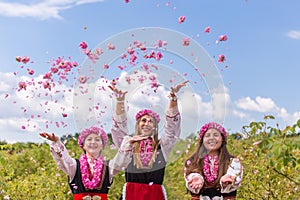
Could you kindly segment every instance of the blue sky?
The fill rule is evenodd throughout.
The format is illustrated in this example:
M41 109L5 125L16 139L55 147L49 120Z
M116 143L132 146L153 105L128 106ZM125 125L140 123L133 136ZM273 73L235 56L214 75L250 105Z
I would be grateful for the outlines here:
M76 81L77 69L69 76L74 76L65 85L61 85L59 90L72 90L65 94L56 96L57 104L50 99L36 97L26 98L27 93L15 89L20 81L27 79L26 67L34 69L35 73L31 78L40 79L49 69L50 65L48 61L60 57L70 57L79 63L79 68L85 64L86 56L79 50L79 44L82 40L87 42L90 49L94 49L108 39L119 35L125 31L147 27L159 27L183 34L191 38L196 43L202 46L204 50L215 63L223 82L226 102L224 121L225 128L231 132L241 131L241 127L252 121L262 121L264 115L274 115L275 119L272 123L278 123L281 128L294 123L300 118L300 97L298 93L300 69L299 64L300 41L299 0L285 1L274 0L270 1L240 0L233 1L217 0L160 1L138 0L128 2L112 0L83 0L79 1L65 0L24 1L0 1L0 29L1 33L0 42L2 46L0 57L0 96L1 100L0 125L1 130L0 139L10 142L42 141L37 134L41 131L55 132L59 135L73 133L80 130L86 123L80 123L86 119L74 118L74 90L72 86ZM188 88L195 92L199 113L196 114L197 120L187 120L191 117L185 109L191 105L183 97L189 91L183 91L180 103L180 109L184 110L182 137L200 128L201 124L211 120L211 96L204 81L199 79L199 84L190 83ZM107 107L105 115L98 117L106 131L110 133L110 123L111 113ZM25 69L20 68L21 64L15 61L15 56L29 56L34 63L26 64ZM109 109L112 103L107 92L94 95L102 102L107 102ZM165 62L170 71L184 73L185 69L176 64L172 65ZM45 129L45 121L51 122L62 121L68 125L64 128L51 125ZM155 109L162 111L165 100L158 98ZM138 102L132 94L132 100L129 104L133 110L138 109ZM228 41L216 43L219 35L227 34ZM111 69L106 72L106 76L117 77L121 75ZM218 63L216 59L220 53L226 56L225 63ZM156 95L165 94L170 85L166 84L164 88ZM186 20L182 23L178 23L179 16L185 16ZM204 28L208 26L212 29L209 33L204 33ZM62 112L68 113L68 118L61 118ZM46 101L51 102L46 106L38 107ZM165 54L165 61L173 57ZM193 67L186 64L186 72ZM177 64L185 65L184 61L179 60ZM40 113L44 113L39 119L35 117ZM135 115L132 110L129 117ZM26 129L20 128L25 124ZM12 72L19 72L16 76Z

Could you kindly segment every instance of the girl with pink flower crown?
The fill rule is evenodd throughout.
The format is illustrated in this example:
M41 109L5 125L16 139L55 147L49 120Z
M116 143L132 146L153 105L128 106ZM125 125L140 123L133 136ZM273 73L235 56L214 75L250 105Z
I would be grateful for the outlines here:
M68 151L64 145L54 133L50 134L45 132L40 133L41 136L51 141L50 150L53 157L59 168L68 175L69 185L75 200L108 200L107 196L113 177L118 171L115 165L119 165L113 160L109 161L105 161L103 156L101 153L107 144L108 138L104 130L97 127L91 127L83 130L78 137L78 145L83 149L84 153L81 155L79 160L70 157Z
M118 154L123 156L123 161L122 166L125 170L125 174L126 182L123 188L122 195L120 199L125 200L166 200L167 198L163 184L165 168L168 156L178 139L180 134L181 118L178 108L176 94L188 81L186 81L171 88L169 108L166 112L164 130L159 141L158 136L158 125L160 121L160 116L152 110L145 109L138 112L135 117L136 121L134 136L128 136L127 121L124 104L125 96L126 92L121 91L114 86L110 86L110 89L115 93L117 102L116 105L116 112L113 118L113 124L111 132L114 143L119 148L119 152L125 152L128 154Z
M227 144L227 134L225 128L215 122L209 122L202 126L199 133L199 141L197 149L185 163L184 177L186 182L186 188L190 191L192 200L231 200L236 199L237 188L241 185L242 177L243 174L242 167L240 160L229 153L226 146Z

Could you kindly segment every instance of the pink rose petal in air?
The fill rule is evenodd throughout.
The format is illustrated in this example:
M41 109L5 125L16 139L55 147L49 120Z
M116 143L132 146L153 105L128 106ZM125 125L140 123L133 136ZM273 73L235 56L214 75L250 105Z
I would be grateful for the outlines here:
M82 41L79 45L81 49L87 49L88 46L85 41Z
M205 27L204 32L209 33L210 31L210 27L208 26L209 27Z
M218 56L218 62L222 63L223 62L226 60L225 55L221 54Z
M21 81L21 82L18 83L19 87L19 88L18 92L19 91L23 89L26 90L27 84L26 83Z
M110 50L115 50L115 46L111 43L110 42L107 46L107 49Z
M219 36L219 41L226 41L227 39L227 35L223 35Z
M186 18L185 16L180 16L178 19L178 23L180 24L184 22Z
M86 83L88 79L86 76L80 76L78 79L78 81L82 84Z
M189 46L190 43L190 39L188 38L183 38L182 41L182 45L185 46Z

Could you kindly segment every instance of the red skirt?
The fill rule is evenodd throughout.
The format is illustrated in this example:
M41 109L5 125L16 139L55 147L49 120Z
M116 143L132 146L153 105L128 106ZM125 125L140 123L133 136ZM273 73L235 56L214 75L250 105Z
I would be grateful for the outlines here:
M162 185L154 184L146 184L130 182L127 182L123 192L123 199L128 200L147 200L151 199L160 200L166 200L166 198L164 189Z
M73 194L74 200L84 200L82 199L91 200L108 200L107 195L107 194L91 193L82 193L78 194Z

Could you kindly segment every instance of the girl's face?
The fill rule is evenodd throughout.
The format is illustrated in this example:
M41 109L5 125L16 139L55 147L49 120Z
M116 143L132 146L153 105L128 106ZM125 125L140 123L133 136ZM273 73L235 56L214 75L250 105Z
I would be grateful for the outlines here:
M153 119L152 117L148 115L143 115L145 116L142 116L138 123L138 125L139 133L144 136L151 136L153 134L153 130L155 125L154 117Z
M208 129L206 133L204 135L203 140L203 144L205 148L208 152L209 154L214 153L216 153L221 146L222 144L222 137L221 133L217 130L213 128L209 129Z
M103 148L103 142L101 136L98 135L94 133L90 134L85 138L83 145L83 148L86 152L86 154L95 158L99 158L98 157Z

